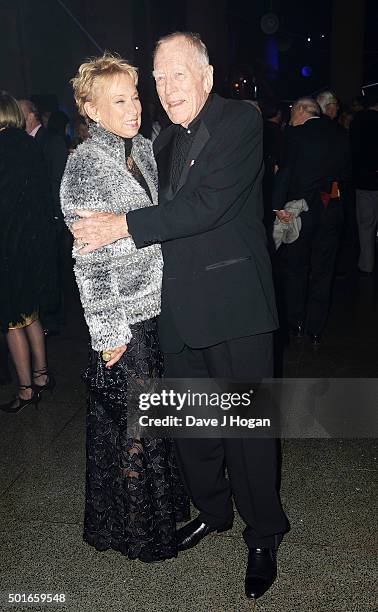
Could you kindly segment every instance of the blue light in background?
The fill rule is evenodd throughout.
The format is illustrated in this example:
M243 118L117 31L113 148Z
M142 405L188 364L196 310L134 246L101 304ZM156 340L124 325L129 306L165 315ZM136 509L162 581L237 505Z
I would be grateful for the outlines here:
M309 66L303 66L301 70L301 72L302 76L306 78L311 76L312 72L312 68Z
M269 67L273 72L277 72L279 68L278 52L277 39L273 36L266 36L265 50L266 60Z

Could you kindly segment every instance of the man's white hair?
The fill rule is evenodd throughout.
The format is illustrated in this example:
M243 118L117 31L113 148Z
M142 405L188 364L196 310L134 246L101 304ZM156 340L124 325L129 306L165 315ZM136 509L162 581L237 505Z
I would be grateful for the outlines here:
M295 101L293 105L293 109L295 107L302 106L303 109L308 113L313 116L320 116L321 114L321 109L319 105L316 100L310 97L302 97Z
M177 38L182 38L186 40L188 44L194 48L197 53L200 64L205 67L209 65L209 56L208 51L206 46L202 40L199 34L187 31L177 31L170 34L164 36L159 39L156 44L154 49L153 58L155 58L157 52L161 44L168 42Z
M336 96L333 91L327 90L322 92L318 95L316 99L323 113L325 113L327 105L331 103L337 103L338 101Z

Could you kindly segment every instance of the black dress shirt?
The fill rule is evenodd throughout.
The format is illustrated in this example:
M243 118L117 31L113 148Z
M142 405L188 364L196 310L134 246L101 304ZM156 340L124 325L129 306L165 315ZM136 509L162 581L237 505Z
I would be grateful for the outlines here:
M209 96L204 105L199 113L186 128L180 125L177 125L177 130L172 149L171 166L171 184L173 191L176 191L182 171L186 161L195 136L199 127L200 123L208 108L212 96Z
M133 159L131 167L127 166L132 175L143 188L152 202L152 196L150 190L146 181L140 170ZM127 159L131 156L132 144L132 138L124 138L125 154L126 162L127 164Z

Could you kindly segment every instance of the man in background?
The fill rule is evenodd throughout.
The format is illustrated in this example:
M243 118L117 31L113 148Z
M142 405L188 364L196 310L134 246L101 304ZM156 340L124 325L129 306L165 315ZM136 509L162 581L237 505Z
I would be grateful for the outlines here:
M42 125L37 108L33 102L29 100L19 100L18 103L24 115L26 124L26 132L35 139L41 150L47 171L47 175L53 207L53 214L55 218L62 218L59 195L60 185L67 159L68 153L64 140L56 134L51 132Z
M267 100L260 103L262 111L263 121L263 151L264 167L263 190L264 212L264 224L267 231L268 243L273 253L274 251L274 246L272 238L274 220L275 216L272 210L272 199L275 174L278 170L281 163L283 140L283 133L281 128L283 118L281 109L279 103L275 100Z
M284 298L288 327L293 335L302 336L307 332L313 345L319 345L326 322L329 308L335 262L343 220L343 212L340 200L340 189L343 182L347 179L350 163L348 144L338 125L322 117L318 102L311 98L301 98L294 103L291 110L291 129L287 148L283 162L275 178L275 185L273 197L273 208L278 210L277 215L283 222L288 221L289 214L283 210L287 201L305 199L310 210L301 214L302 227L298 238L292 244L283 244L279 250L281 292Z
M332 91L327 90L322 92L317 96L316 100L320 107L323 114L331 120L335 120L337 116L339 108L338 100L336 96Z
M64 322L63 303L63 273L64 261L67 256L67 232L61 211L59 194L60 186L68 155L68 150L63 138L43 126L37 107L32 101L24 99L17 101L25 117L26 132L34 138L40 149L44 163L51 205L51 212L55 222L57 263L57 279L59 286L60 303L56 311L47 313L41 312L40 317L46 335L59 333L60 327Z

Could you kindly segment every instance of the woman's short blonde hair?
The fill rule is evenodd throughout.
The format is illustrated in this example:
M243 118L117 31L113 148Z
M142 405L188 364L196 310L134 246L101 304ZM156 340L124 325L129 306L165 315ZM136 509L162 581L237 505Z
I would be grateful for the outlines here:
M137 86L138 78L137 69L122 58L107 52L101 57L91 58L80 66L77 75L70 81L73 87L75 100L80 114L88 120L90 119L85 111L84 106L86 102L93 102L96 96L98 87L101 83L117 75L124 73L129 74Z
M25 129L25 119L23 114L17 103L16 99L8 93L4 91L0 91L0 129L7 127L13 127L21 129Z

